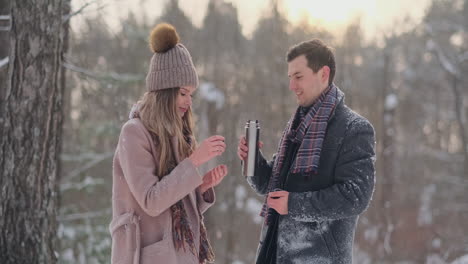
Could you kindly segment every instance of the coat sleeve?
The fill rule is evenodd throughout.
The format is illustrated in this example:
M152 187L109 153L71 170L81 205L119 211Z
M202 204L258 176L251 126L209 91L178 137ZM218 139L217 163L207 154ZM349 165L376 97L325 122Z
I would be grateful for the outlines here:
M188 159L181 161L169 174L164 176L160 181L155 173L157 168L150 147L151 141L146 136L142 127L130 122L123 126L118 145L118 155L125 179L132 194L142 209L150 216L157 216L198 187L202 183L202 179L193 163Z
M249 184L254 190L257 194L262 195L266 195L270 178L272 173L272 169L274 162L276 158L276 154L274 155L272 160L268 162L263 156L263 155L260 151L258 166L254 176L250 176L246 177Z
M197 204L199 209L202 214L206 212L215 202L215 195L214 188L211 187L203 194L200 193L199 188L197 188L196 193L197 200Z
M317 191L294 193L289 193L288 209L288 213L294 220L307 222L333 220L355 216L365 211L369 204L373 193L375 181L374 177L375 173L374 165L375 161L375 139L373 127L366 119L356 119L349 125L341 148L338 155L334 178L335 178L334 184L327 188Z

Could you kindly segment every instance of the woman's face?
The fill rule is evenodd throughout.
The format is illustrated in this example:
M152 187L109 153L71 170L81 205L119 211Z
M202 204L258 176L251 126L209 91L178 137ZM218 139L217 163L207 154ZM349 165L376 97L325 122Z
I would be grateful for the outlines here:
M193 93L195 90L195 88L191 86L184 86L179 89L179 90L176 101L176 106L180 117L183 117L184 115L192 105L192 99Z

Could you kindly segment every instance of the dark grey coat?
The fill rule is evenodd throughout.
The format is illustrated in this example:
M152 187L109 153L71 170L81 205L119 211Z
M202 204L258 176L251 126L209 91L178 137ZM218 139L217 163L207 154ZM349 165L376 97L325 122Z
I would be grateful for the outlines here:
M373 127L368 120L354 112L344 104L344 97L341 92L338 103L329 120L321 154L318 174L308 177L304 175L289 173L284 189L289 192L288 215L280 216L279 221L277 248L277 263L338 264L345 264L352 263L352 252L355 229L359 215L368 207L374 188L375 139ZM256 175L247 179L249 183L258 194L265 195L267 190L275 157L268 163L261 155ZM260 241L260 246L266 234L268 226L264 224Z

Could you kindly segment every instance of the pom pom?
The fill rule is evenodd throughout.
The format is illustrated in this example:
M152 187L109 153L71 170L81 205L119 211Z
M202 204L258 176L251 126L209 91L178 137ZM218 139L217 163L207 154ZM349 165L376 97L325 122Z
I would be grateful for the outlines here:
M162 53L167 51L175 46L180 40L179 36L176 31L175 27L171 25L166 23L162 23L153 28L150 34L149 38L149 42L150 48L153 52L158 53Z

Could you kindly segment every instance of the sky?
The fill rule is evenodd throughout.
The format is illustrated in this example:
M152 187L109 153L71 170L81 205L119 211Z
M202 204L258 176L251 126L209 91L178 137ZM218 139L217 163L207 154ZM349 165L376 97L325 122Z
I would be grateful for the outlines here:
M364 30L366 38L371 38L375 35L393 29L395 24L407 17L416 23L420 21L431 0L391 0L329 0L325 1L313 0L278 0L280 4L280 11L294 24L306 19L313 24L318 24L332 31L341 32L347 23L359 17ZM162 12L167 0L96 0L85 10L84 15L92 15L97 13L104 16L111 27L118 27L120 19L126 17L130 9L138 14L144 9L147 17L158 17ZM270 9L271 0L223 0L237 6L239 19L244 35L250 36L258 21ZM192 20L195 25L200 26L206 11L206 7L209 0L179 0L179 5ZM77 10L90 0L72 0L72 9ZM79 28L79 16L74 23Z

